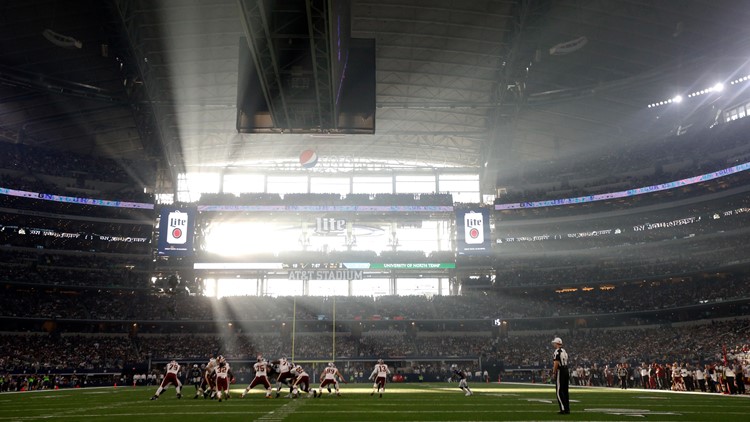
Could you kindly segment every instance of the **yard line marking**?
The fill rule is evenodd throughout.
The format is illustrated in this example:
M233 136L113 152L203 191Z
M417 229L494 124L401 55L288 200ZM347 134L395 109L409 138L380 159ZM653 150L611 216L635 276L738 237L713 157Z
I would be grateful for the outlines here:
M256 421L271 422L278 422L282 421L287 417L291 415L297 408L301 406L306 399L295 399L279 407L259 418L255 419Z

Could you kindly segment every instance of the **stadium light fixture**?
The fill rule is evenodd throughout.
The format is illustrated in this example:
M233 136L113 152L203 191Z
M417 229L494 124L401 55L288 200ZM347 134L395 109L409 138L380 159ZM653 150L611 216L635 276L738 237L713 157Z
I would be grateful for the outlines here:
M746 82L746 81L750 80L750 75L746 75L746 76L741 77L734 80L730 82L730 85L733 85L738 84L742 82Z
M718 82L710 87L692 92L686 95L687 98L692 98L711 93L719 93L725 90L725 84L721 82ZM670 99L663 101L655 102L648 105L648 108L653 108L667 104L680 103L685 99L682 95L678 94ZM750 80L750 74L736 79L730 82L730 85L733 85Z

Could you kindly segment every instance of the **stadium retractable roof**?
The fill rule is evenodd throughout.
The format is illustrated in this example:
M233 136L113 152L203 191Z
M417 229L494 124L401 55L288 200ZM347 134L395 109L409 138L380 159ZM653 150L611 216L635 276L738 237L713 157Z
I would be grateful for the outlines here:
M235 126L240 38L245 35L239 10L244 0L146 0L72 1L31 0L0 4L0 137L2 141L49 147L88 154L135 158L145 156L162 159L164 172L174 180L179 172L207 167L243 167L294 161L302 150L312 148L335 164L379 162L383 168L484 168L491 183L509 167L547 159L575 157L576 152L598 146L618 146L644 134L659 113L648 113L645 105L711 79L724 80L746 65L749 11L740 1L570 0L352 0L352 36L376 39L377 127L375 135L238 134Z

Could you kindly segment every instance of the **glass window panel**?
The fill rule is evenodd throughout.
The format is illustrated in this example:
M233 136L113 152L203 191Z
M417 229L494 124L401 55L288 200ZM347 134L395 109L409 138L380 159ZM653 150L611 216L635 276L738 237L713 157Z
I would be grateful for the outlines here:
M308 285L310 296L348 296L348 280L310 280Z
M467 204L468 203L480 203L480 192L451 192L454 202Z
M400 175L396 177L396 193L434 193L436 190L436 180L434 175Z
M350 179L348 178L315 177L311 177L310 182L310 193L330 193L344 195L349 194L350 188Z
M225 221L211 223L205 231L204 247L206 252L218 254L222 256L236 256L257 253L277 253L283 251L301 249L300 240L301 231L290 229L285 225L279 223L259 222L232 222Z
M450 249L450 234L447 230L445 222L435 221L423 221L421 227L402 227L397 229L397 233L400 250L419 251L423 251L427 254L434 251Z
M253 296L257 295L257 281L253 279L231 278L233 279L218 279L216 285L216 290L215 295L217 299L221 299L222 297L233 296L247 296L251 295Z
M218 193L219 189L220 173L187 173L184 177L178 180L178 191L180 194L178 200L185 202L198 201L202 193ZM185 198L185 191L190 196Z
M157 204L168 205L170 205L174 203L174 194L164 193L160 193L155 195Z
M373 251L379 253L385 250L391 250L391 246L388 245L390 229L390 226L381 224L372 224L372 227L376 229L369 233L366 232L362 234L357 235L355 230L355 237L356 243L352 248L353 250L362 251ZM337 245L343 245L337 250L345 250L345 242L343 238ZM377 228L383 229L378 231Z
M380 296L389 295L389 291L390 279L364 279L362 280L356 280L352 281L352 296Z
M399 278L396 283L397 294L402 296L413 295L435 295L439 294L438 283L438 279L428 278Z
M308 176L268 176L267 181L267 193L277 193L283 195L289 193L307 193Z
M471 191L479 191L479 179L478 175L465 175L465 177L458 177L464 175L450 175L450 177L445 175L440 177L439 182L441 192Z
M444 296L449 296L450 294L450 280L447 278L443 278L439 280L441 281L440 289L440 294Z
M208 297L215 297L217 288L215 279L205 279L204 282L204 295Z
M266 295L274 297L283 296L299 296L303 295L304 289L303 280L270 279L266 283Z
M353 177L353 193L358 194L368 194L389 193L393 193L393 180L391 176L377 177L362 177Z
M242 193L263 193L265 189L265 176L260 174L228 174L224 176L224 182L223 189L225 193L241 194Z

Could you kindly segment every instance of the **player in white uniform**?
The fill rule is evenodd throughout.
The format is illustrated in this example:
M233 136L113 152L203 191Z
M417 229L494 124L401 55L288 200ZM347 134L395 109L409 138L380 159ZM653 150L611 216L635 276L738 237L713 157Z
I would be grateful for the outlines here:
M204 378L204 382L201 384L203 389L203 394L204 398L209 396L213 399L216 393L215 388L215 370L218 365L217 359L212 357L211 357L209 361L205 367Z
M334 385L337 397L341 395L340 392L338 380L340 379L343 383L348 383L340 373L333 362L329 362L327 367L326 367L321 375L321 383L319 388L320 390L317 395L318 397L322 396L322 392L323 388L330 385Z
M266 390L265 398L271 398L272 388L267 376L268 363L262 356L258 356L256 364L254 366L255 377L242 394L241 397L244 398L247 393L253 388L258 385L263 385Z
M230 397L229 390L228 386L233 378L233 374L229 365L223 357L224 356L220 356L217 360L219 365L215 368L216 382L216 386L218 401L221 402L222 400L222 394L223 392L228 400Z
M675 362L672 367L672 371L671 375L672 379L672 391L684 391L686 390L681 373L681 369L677 362Z
M278 374L276 382L276 398L280 397L280 391L282 387L282 384L290 387L290 394L286 397L291 397L291 387L290 383L294 380L295 376L292 372L294 365L292 362L288 361L286 357L282 357L279 361L273 362L278 364Z
M299 390L303 391L309 395L311 392L309 387L310 383L309 376L303 368L299 365L295 365L292 371L295 377L294 381L292 385L292 397L297 397ZM313 396L316 397L317 393L312 389Z
M175 385L178 399L182 398L181 397L181 392L182 384L177 375L178 375L180 369L180 365L175 361L173 360L167 364L166 369L166 374L160 386L157 390L155 394L151 398L152 401L158 399L162 392L165 391L170 384Z
M384 391L388 375L390 375L390 371L388 367L381 358L379 359L372 372L368 379L375 381L373 385L373 390L370 395L373 396L377 391L379 394L380 399Z

